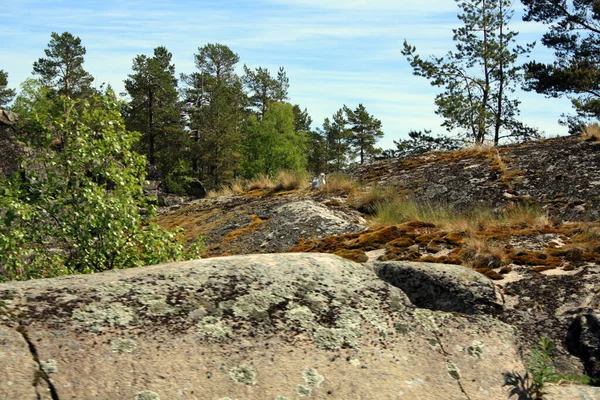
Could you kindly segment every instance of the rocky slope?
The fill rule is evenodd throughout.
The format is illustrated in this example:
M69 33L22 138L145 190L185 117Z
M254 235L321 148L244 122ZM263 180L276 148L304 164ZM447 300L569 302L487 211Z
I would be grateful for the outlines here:
M431 154L413 159L381 161L352 171L368 186L383 185L423 202L443 203L458 210L481 204L499 209L513 204L539 203L549 214L540 220L476 227L450 227L416 220L381 226L360 212L352 193L304 190L278 191L261 190L189 201L159 210L159 223L168 228L182 227L190 241L204 234L208 250L204 260L81 276L0 285L0 397L22 399L96 398L101 399L350 399L498 399L517 398L526 388L503 386L505 373L525 373L524 361L543 335L557 343L556 359L560 372L600 376L600 224L588 221L599 217L600 163L599 144L566 138L512 147ZM545 399L600 399L600 388L563 385L547 386Z
M562 138L528 142L518 146L509 146L494 148L473 148L455 152L433 153L422 156L403 159L384 160L355 168L351 173L365 182L391 185L420 201L445 204L458 209L468 209L477 205L502 207L516 201L525 201L539 203L552 215L564 220L595 220L600 218L600 142L580 140L576 138Z

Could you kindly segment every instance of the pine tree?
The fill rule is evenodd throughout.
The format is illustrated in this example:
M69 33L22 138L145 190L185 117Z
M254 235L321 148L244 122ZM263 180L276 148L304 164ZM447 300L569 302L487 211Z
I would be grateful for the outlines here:
M185 110L189 117L191 130L194 143L192 158L195 170L201 179L211 187L215 187L230 181L238 170L241 156L240 149L242 138L241 124L245 115L245 95L242 88L242 82L234 70L239 60L239 56L226 46L219 44L209 44L201 48L195 56L195 63L198 71L191 74L182 76L187 85L184 91L185 101Z
M340 171L348 165L348 160L352 157L351 153L350 142L349 142L352 132L346 127L347 123L343 107L333 115L331 120L328 118L325 119L323 125L323 130L325 137L328 156L328 171Z
M12 100L15 95L15 90L8 88L8 73L0 69L0 107L4 106Z
M127 129L140 132L142 136L138 146L140 152L146 156L150 165L156 165L166 176L183 158L186 142L177 90L178 83L175 74L175 66L171 63L172 55L165 47L156 47L153 56L139 55L134 58L132 68L134 72L124 81L126 91L130 98L129 107L125 114Z
M456 52L449 51L445 57L435 57L425 60L415 53L417 49L405 41L403 53L407 58L414 70L415 75L425 77L431 81L431 85L444 87L445 91L436 97L437 113L444 118L444 126L450 131L458 130L476 143L482 143L489 136L497 145L502 137L516 138L520 140L538 135L535 130L524 126L517 118L519 101L508 97L522 77L521 67L516 64L519 55L527 54L531 49L515 45L515 39L518 33L507 28L513 14L511 0L456 0L462 11L458 16L464 25L453 30Z
M374 146L377 141L385 135L381 129L382 124L380 120L369 114L363 105L360 104L354 111L344 105L343 109L352 134L348 137L348 142L356 154L358 154L361 164L377 155L381 151Z
M525 65L527 82L525 88L552 97L569 96L576 111L581 118L600 118L600 92L597 88L600 84L600 22L599 5L597 1L535 0L521 0L527 9L523 20L543 23L549 26L549 31L543 35L542 42L546 47L554 49L556 60L552 63L529 62Z
M73 97L81 96L90 91L93 78L90 74L83 69L84 57L86 50L81 44L81 38L75 37L69 32L65 32L60 35L53 32L47 49L44 50L46 58L41 58L33 64L33 73L40 76L42 83L56 91L57 93Z
M282 102L288 99L289 80L283 67L280 68L276 79L272 77L268 69L260 67L253 70L244 65L244 70L243 83L249 93L249 99L250 105L254 107L260 119L264 118L269 102Z

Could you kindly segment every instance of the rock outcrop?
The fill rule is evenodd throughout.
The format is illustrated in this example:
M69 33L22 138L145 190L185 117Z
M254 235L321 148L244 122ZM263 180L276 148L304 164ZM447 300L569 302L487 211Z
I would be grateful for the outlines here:
M362 265L327 254L281 254L225 257L87 275L0 285L1 312L0 397L12 399L215 399L295 399L307 397L318 399L507 399L508 388L502 386L504 372L524 370L517 351L513 328L489 316L443 312L415 307L401 290L379 279L374 272Z
M355 168L351 173L365 182L376 182L382 185L394 185L401 192L409 195L420 201L445 204L458 209L470 209L478 205L498 209L515 202L534 202L544 207L551 215L564 220L594 220L600 217L600 142L585 141L569 137L529 142L516 146L505 146L496 148L470 149L445 153L431 153L423 156L400 159L383 160Z
M290 194L267 195L259 192L255 197L253 192L244 196L224 196L199 200L187 205L162 211L161 225L169 228L177 226L183 227L189 236L205 235L210 255L225 255L284 252L297 243L300 238L322 238L334 235L358 232L366 229L366 222L359 212L347 206L330 207L305 196Z

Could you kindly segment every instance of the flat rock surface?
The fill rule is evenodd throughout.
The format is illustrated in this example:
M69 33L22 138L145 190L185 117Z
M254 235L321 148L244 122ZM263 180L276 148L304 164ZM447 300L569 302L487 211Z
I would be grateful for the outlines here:
M507 399L507 388L502 386L504 372L525 370L517 353L513 328L489 316L451 313L416 308L402 291L384 282L371 269L333 255L315 254L272 254L215 258L88 275L4 284L0 285L1 312L0 398L19 399L231 399L402 399Z

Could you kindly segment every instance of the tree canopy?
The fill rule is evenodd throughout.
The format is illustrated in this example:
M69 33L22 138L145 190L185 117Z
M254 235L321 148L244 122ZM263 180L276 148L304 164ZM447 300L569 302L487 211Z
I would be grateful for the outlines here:
M68 32L60 34L53 32L47 49L43 50L46 56L33 63L33 74L39 75L43 84L55 90L57 93L73 97L84 93L90 89L93 78L88 72L83 69L84 57L86 50L81 44L81 39Z
M541 42L546 46L554 50L556 59L553 63L543 63L532 61L525 65L527 76L525 88L552 97L569 96L578 115L585 118L600 118L600 92L598 88L600 84L600 9L597 1L581 0L522 0L526 11L524 19L528 21L542 22L550 27L544 35Z
M8 73L0 69L0 107L4 106L11 102L15 94L15 90L8 88Z
M517 62L518 56L529 52L529 48L516 45L516 37L518 33L509 29L509 24L513 15L512 0L476 0L468 1L456 0L462 12L457 15L464 25L453 30L453 38L456 43L456 50L448 52L446 56L423 59L416 53L416 48L405 41L403 53L407 58L414 70L415 75L425 77L431 81L431 85L444 87L445 91L436 97L437 113L445 119L443 124L449 131L461 130L463 135L478 143L483 143L486 138L491 138L496 145L502 137L525 138L537 135L535 130L525 127L517 118L519 101L515 98L509 98L508 94L514 91L516 85L521 79L521 69Z
M3 179L0 189L0 265L0 280L37 278L71 273L92 272L143 265L178 259L184 256L184 247L176 234L163 230L148 219L154 209L143 199L142 186L145 175L145 158L130 149L139 136L126 130L120 113L121 105L110 90L104 93L92 95L85 100L75 100L63 95L49 98L44 87L34 88L32 84L28 99L17 99L21 116L20 141L30 150L22 162L20 172Z

